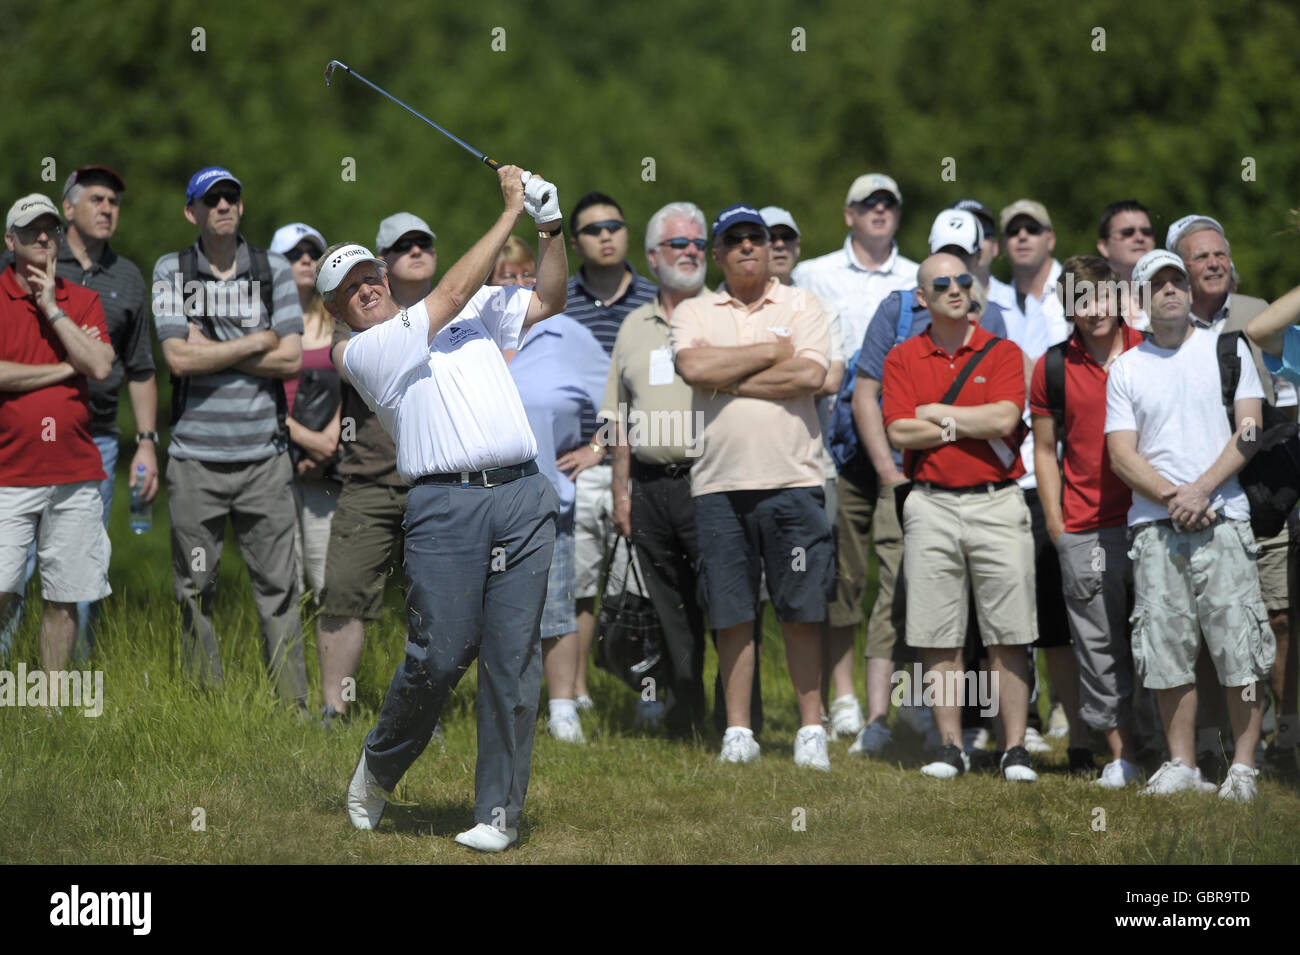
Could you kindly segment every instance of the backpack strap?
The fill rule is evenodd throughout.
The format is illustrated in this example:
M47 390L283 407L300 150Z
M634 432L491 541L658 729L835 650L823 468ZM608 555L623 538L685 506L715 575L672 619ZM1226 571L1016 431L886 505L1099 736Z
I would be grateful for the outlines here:
M268 324L273 328L273 308L274 282L267 253L264 249L246 242L250 258L250 273L253 281L257 283ZM288 414L287 399L283 380L278 378L271 381L273 394L276 404L278 428L282 434L287 435L287 422Z
M914 289L900 291L900 311L896 331L894 346L900 345L910 337L913 321L914 299Z
M181 310L187 321L196 320L203 324L206 296L199 296L198 314L192 315L187 312L185 306L184 291L197 277L197 251L192 244L181 250L178 255L178 268L181 275L182 295ZM169 428L174 429L182 416L188 401L190 380L188 376L179 376L171 373L171 395Z
M951 405L959 395L964 385L975 368L980 362L1002 339L995 337L991 337L989 342L973 355L968 361L940 401L939 403Z
M1064 342L1058 343L1048 348L1044 356L1044 365L1047 400L1056 427L1058 440L1065 440L1064 418L1066 394L1065 387L1065 350L1068 338Z
M1221 388L1221 399L1228 418L1230 428L1235 431L1235 414L1234 410L1235 396L1240 379L1241 367L1237 352L1237 344L1242 332L1233 332L1219 335L1216 344L1216 350L1219 368Z

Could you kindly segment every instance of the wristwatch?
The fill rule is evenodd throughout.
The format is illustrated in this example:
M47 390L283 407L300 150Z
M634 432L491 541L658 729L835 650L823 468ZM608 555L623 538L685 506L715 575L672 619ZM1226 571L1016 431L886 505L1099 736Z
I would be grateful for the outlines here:
M594 439L593 440L588 447L595 453L600 455L603 460L608 450L598 441Z
M557 220L554 230L546 231L539 227L538 236L552 238L561 234L563 230L562 220Z
M144 440L152 441L156 445L158 442L158 433L155 431L150 431L148 432L138 432L136 435L136 441L137 445Z

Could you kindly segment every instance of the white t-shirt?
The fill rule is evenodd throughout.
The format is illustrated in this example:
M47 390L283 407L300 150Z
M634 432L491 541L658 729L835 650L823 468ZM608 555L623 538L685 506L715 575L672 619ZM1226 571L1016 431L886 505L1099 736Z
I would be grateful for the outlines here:
M1162 476L1176 485L1187 484L1204 474L1219 457L1232 435L1222 401L1216 346L1218 335L1210 330L1196 328L1177 350L1163 349L1148 341L1119 355L1109 372L1105 432L1137 431L1137 452ZM1234 475L1211 494L1211 506L1231 520L1249 520L1249 503ZM1239 338L1237 348L1242 371L1234 399L1264 398L1261 383L1248 347ZM1166 508L1135 492L1128 516L1129 526L1170 517Z
M429 317L423 300L390 320L351 337L343 354L345 373L396 443L398 474L409 483L426 474L474 471L523 463L536 457L537 444L501 350L519 346L523 322L533 293L526 288L486 286L477 291L457 317L428 342Z

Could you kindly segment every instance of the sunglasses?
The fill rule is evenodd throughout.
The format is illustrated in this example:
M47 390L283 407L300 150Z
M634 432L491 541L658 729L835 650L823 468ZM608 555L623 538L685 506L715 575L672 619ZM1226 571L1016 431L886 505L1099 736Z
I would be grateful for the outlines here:
M625 223L618 220L604 220L591 223L577 230L580 234L590 236L597 236L603 231L609 231L612 236L625 227Z
M765 232L726 232L722 237L722 245L729 247L741 246L747 239L753 246L765 246L770 239Z
M435 246L434 240L428 237L407 237L399 240L389 247L388 252L403 255L411 251L411 249L417 246L428 253L433 250Z
M1109 237L1118 236L1124 239L1130 238L1139 232L1144 236L1149 237L1154 236L1154 229L1151 227L1125 227L1111 233Z
M323 253L313 245L308 244L298 246L286 253L285 256L289 262L294 263L299 262L304 255L309 256L313 262L320 259Z
M950 287L954 277L940 276L932 279L932 285L935 292L940 293L946 292ZM964 290L969 290L973 284L973 276L968 273L963 273L955 277L958 286Z
M891 210L895 208L900 204L898 199L892 193L877 193L869 196L862 200L856 201L853 205L862 211L868 211L874 208L878 205L882 205L887 210Z
M232 206L236 205L240 202L241 194L239 191L229 190L213 190L205 194L202 198L203 203L210 208L216 208L223 199L226 203Z
M704 251L707 247L707 241L702 238L690 238L678 237L671 239L662 241L657 245L662 246L668 246L676 250L684 250L689 246L693 246L700 251Z
M771 242L793 243L798 241L798 234L792 230L787 228L781 228L770 230Z
M13 231L17 238L24 244L32 244L43 234L50 240L57 242L63 233L60 225L46 226L29 225L21 227L15 227Z
M1043 233L1046 229L1040 223L1034 222L1024 223L1018 226L1009 226L1005 232L1006 238L1013 238L1019 235L1022 230L1033 236L1037 236Z

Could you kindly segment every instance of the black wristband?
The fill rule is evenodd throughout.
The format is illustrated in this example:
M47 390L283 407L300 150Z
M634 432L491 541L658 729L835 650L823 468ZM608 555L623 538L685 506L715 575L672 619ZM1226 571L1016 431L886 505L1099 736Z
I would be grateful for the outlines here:
M154 430L149 432L138 432L136 435L136 443L138 444L144 440L149 440L156 444L158 443L158 434Z
M554 229L550 231L543 230L539 224L539 237L554 237L560 235L563 231L562 220L558 220Z

